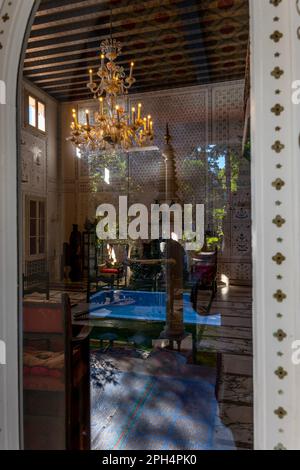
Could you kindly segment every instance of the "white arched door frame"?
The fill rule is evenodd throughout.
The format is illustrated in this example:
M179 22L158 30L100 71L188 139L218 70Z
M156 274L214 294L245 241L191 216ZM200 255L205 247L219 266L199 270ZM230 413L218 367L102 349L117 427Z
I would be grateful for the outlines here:
M18 311L18 257L17 220L17 102L19 65L23 47L24 37L33 6L34 0L0 0L0 54L0 76L2 91L5 87L0 106L0 264L0 339L6 343L6 365L0 365L0 449L18 449L20 445L19 378L19 343L18 332L19 328Z
M254 349L254 413L255 449L300 448L300 402L297 398L297 392L300 388L300 366L293 365L291 358L291 345L294 340L300 339L300 231L300 187L299 183L300 167L298 134L300 129L300 108L291 103L291 82L300 78L300 63L299 59L300 35L300 13L299 0L250 0L252 64L252 179L254 294L253 323ZM20 409L18 345L18 271L17 208L17 106L19 65L27 26L32 10L39 3L32 0L0 0L0 84L6 86L6 100L0 106L0 341L5 341L7 365L0 365L0 449L20 449L21 429L19 423ZM284 108L277 117L273 109L277 104ZM278 264L281 253L287 261Z

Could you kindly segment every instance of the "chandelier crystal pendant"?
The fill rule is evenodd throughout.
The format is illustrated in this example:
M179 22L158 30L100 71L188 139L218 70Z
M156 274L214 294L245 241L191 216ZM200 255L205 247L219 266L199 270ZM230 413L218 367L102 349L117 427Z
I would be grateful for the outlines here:
M119 148L125 150L137 146L142 147L149 146L153 140L154 135L153 130L153 122L151 116L142 117L142 104L138 103L138 108L133 107L129 113L125 109L125 97L131 87L136 81L133 75L134 65L131 61L129 74L127 77L123 66L115 64L116 59L121 55L121 43L111 37L101 42L101 63L97 73L99 83L94 82L94 74L92 69L89 70L89 81L87 85L92 94L94 99L98 100L99 108L98 112L94 115L94 123L91 124L90 115L88 110L86 110L86 120L85 124L79 123L77 112L73 108L73 121L71 125L71 135L69 139L80 151L82 156L88 157L102 150L106 150L112 148Z

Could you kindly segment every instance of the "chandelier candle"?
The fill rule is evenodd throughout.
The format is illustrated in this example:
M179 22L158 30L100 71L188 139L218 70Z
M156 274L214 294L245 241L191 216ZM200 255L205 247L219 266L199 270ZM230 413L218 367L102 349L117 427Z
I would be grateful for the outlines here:
M78 126L77 114L75 109L72 110L73 115L73 119L76 127Z
M101 97L99 98L100 106L100 113L102 117L104 113L103 102L103 97Z
M118 125L120 125L120 110L118 105L117 104L116 109L117 115Z
M133 106L132 111L132 124L135 125L135 109Z
M132 79L133 72L134 62L131 62L130 73L130 74L129 78Z
M97 72L97 80L93 75L93 70L89 68L89 79L87 86L94 98L99 100L99 112L94 115L93 126L88 112L86 115L86 123L79 123L77 113L73 109L73 122L71 126L71 134L69 138L73 145L79 149L82 158L96 158L100 151L118 148L125 150L134 147L145 147L150 145L154 138L152 118L142 118L142 104L138 103L138 108L126 109L126 96L130 88L136 81L133 75L135 62L130 63L129 75L127 77L123 66L115 62L121 52L121 43L111 37L101 42L100 66ZM125 102L125 107L119 105Z
M86 121L87 129L91 128L90 127L89 112L89 110L86 110Z

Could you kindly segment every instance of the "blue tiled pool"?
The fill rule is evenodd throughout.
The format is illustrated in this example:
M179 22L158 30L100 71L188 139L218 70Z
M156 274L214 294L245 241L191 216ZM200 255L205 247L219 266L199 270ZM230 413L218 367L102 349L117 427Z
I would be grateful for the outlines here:
M143 321L164 322L166 319L166 293L160 292L129 291L125 290L116 290L114 291L103 291L93 295L91 298L90 311L90 316L96 318L127 319ZM183 295L184 315L184 323L188 324L221 326L221 314L207 315L199 315L192 307L189 294L187 293Z

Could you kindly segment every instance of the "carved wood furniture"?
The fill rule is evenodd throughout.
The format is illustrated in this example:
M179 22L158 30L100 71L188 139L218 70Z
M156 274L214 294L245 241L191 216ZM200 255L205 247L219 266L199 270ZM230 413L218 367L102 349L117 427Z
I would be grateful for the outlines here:
M194 257L192 261L191 274L192 283L191 300L194 310L197 311L198 295L199 290L208 291L211 293L207 306L201 308L205 313L209 312L213 300L217 292L217 249L212 252L202 252L196 257Z
M63 294L61 303L57 304L48 302L24 302L23 307L24 347L23 373L24 405L24 427L25 449L43 450L72 449L90 449L90 401L89 378L89 328L82 328L72 332L71 309L68 296Z

